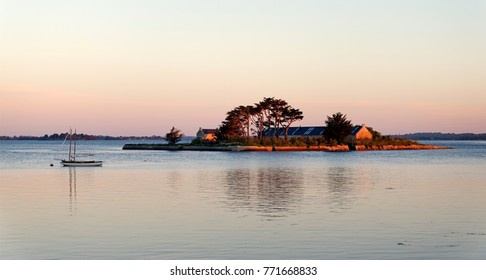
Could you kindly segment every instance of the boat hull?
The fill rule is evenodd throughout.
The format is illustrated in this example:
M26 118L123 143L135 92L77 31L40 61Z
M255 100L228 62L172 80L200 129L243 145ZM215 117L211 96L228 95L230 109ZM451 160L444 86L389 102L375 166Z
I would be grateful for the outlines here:
M102 161L66 161L64 160L60 162L63 166L72 167L91 167L102 166Z

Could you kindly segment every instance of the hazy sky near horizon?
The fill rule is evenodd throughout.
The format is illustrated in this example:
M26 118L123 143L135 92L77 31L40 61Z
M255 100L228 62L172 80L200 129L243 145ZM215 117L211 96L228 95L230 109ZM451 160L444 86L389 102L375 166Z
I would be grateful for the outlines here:
M268 96L284 99L304 112L304 120L296 125L323 125L326 116L341 111L357 124L365 123L386 134L417 132L486 132L486 0L374 1L307 1L273 0L217 1L213 0L135 1L54 1L0 0L0 135L39 135L63 132L72 126L82 133L118 135L161 135L175 125L187 135L194 135L199 127L216 128L234 106L253 104Z

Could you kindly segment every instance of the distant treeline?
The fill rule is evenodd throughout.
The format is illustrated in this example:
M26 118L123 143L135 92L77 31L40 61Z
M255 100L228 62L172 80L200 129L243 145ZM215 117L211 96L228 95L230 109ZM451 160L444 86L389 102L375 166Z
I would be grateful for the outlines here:
M93 135L89 135L80 133L82 134L76 134L76 139L79 140L128 140L135 139L140 140L144 139L153 140L163 140L161 136L154 135L152 136L113 136ZM46 134L43 136L0 136L0 140L63 140L67 137L67 133L63 133L59 134L56 133L51 135Z
M462 133L458 134L452 133L438 133L440 132L429 133L415 133L400 135L393 135L392 137L408 139L415 140L486 140L486 133L481 134L467 133Z

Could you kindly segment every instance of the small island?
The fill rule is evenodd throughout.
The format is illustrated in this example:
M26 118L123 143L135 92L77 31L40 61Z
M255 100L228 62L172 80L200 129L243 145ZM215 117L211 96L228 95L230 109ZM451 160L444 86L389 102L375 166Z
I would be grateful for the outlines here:
M425 145L412 140L388 136L384 136L379 132L364 124L358 125L353 125L346 115L339 112L327 117L324 126L291 126L296 122L303 119L302 111L291 106L284 100L271 97L267 97L255 105L239 106L228 112L226 118L217 129L199 129L196 134L196 138L189 144L177 144L184 136L180 130L174 127L163 138L169 144L127 144L123 146L123 150L143 150L228 151L234 152L255 151L275 152L284 151L317 151L336 152L382 150L415 150L448 149L442 146Z

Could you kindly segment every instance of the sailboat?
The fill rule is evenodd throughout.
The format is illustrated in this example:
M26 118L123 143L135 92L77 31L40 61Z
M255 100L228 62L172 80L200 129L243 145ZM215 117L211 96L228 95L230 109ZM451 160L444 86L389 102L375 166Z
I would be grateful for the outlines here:
M61 160L61 164L64 166L73 167L80 167L84 166L88 167L95 166L102 166L102 161L86 160L76 160L76 130L73 136L72 131L72 129L70 129L69 134L69 152L68 159L66 160Z

